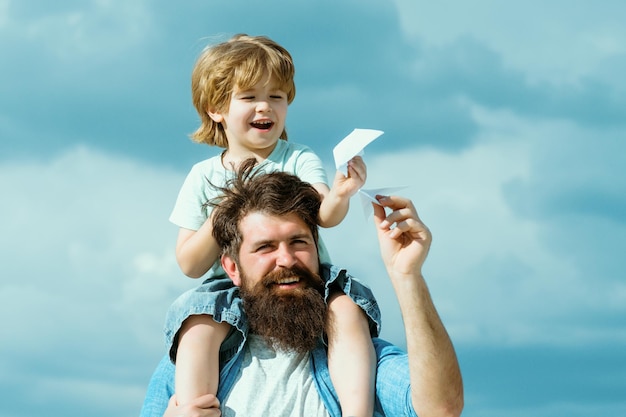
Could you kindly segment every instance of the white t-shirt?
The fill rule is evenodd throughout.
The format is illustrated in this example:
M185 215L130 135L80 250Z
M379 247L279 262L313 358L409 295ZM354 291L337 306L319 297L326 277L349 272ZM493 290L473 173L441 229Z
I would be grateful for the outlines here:
M232 390L221 404L222 417L240 417L261 416L284 417L330 417L316 388L310 362L310 357L308 353L300 354L275 350L268 346L261 336L250 335L245 347L243 363Z

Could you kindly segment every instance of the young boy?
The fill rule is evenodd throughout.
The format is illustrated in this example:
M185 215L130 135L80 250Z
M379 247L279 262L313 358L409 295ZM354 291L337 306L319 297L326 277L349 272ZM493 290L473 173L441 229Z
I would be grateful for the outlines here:
M192 97L202 125L192 136L195 141L225 148L220 155L198 163L191 170L182 187L170 220L180 227L176 248L176 257L182 271L193 279L207 275L204 284L180 296L167 313L166 334L171 359L176 363L176 398L180 405L208 393L219 395L219 354L234 348L222 344L229 332L238 332L245 338L248 329L237 290L219 265L220 251L212 235L211 212L208 203L215 197L213 185L222 186L233 176L237 167L247 158L255 158L261 170L289 172L312 184L322 197L319 215L322 227L333 227L340 223L347 213L350 199L366 181L366 166L360 157L355 157L349 164L347 177L337 171L332 187L328 188L325 171L320 159L306 146L288 142L285 127L288 106L295 98L294 67L290 53L268 37L237 35L229 40L205 49L196 62L192 76ZM370 335L378 333L380 312L370 291L361 284L353 280L327 290L328 322L326 333L328 344L329 370L345 416L369 416L373 415L375 355ZM331 263L324 244L320 242L320 261Z

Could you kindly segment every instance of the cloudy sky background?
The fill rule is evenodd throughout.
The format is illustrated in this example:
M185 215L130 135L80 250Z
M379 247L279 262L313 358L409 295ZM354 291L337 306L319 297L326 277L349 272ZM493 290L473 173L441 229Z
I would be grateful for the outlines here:
M152 370L164 352L162 329L164 311L179 292L198 284L179 273L173 250L177 229L166 221L182 181L193 163L218 153L216 149L194 144L186 136L196 128L197 118L190 102L189 77L195 57L206 44L240 32L269 35L291 51L297 66L297 96L289 111L288 126L291 140L310 145L323 159L332 177L332 147L355 127L382 129L386 134L367 148L368 188L403 185L435 236L426 271L432 294L458 351L466 386L466 417L626 416L626 172L626 4L620 1L499 1L343 0L250 3L244 1L0 0L0 231L0 311L3 321L0 343L0 417L79 416L137 416ZM383 337L404 345L400 316L379 259L373 228L355 200L345 223L324 233L334 259L372 286L383 308Z

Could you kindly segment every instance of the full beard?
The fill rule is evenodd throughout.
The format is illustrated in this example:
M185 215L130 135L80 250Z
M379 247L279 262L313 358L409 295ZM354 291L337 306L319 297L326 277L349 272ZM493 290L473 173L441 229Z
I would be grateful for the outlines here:
M282 269L270 273L254 286L250 287L246 285L246 276L241 277L243 284L240 290L241 296L251 332L261 336L275 349L300 353L309 352L315 348L323 334L326 320L326 305L323 298L324 284L319 276L304 268L295 267L290 269ZM307 286L288 290L280 290L275 286L279 279L298 276Z

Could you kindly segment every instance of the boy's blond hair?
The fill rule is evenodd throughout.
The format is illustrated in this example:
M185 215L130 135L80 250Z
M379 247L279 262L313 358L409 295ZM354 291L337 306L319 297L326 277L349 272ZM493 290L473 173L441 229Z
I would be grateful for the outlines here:
M295 69L291 55L287 50L267 37L238 34L227 41L208 47L203 51L197 60L192 73L192 100L201 120L201 126L190 136L194 141L224 148L229 146L223 127L209 117L208 111L220 113L226 112L230 104L231 94L235 87L245 90L255 85L268 73L270 82L275 82L287 95L289 105L295 97L295 85L294 81ZM279 138L286 140L288 135L284 129Z

